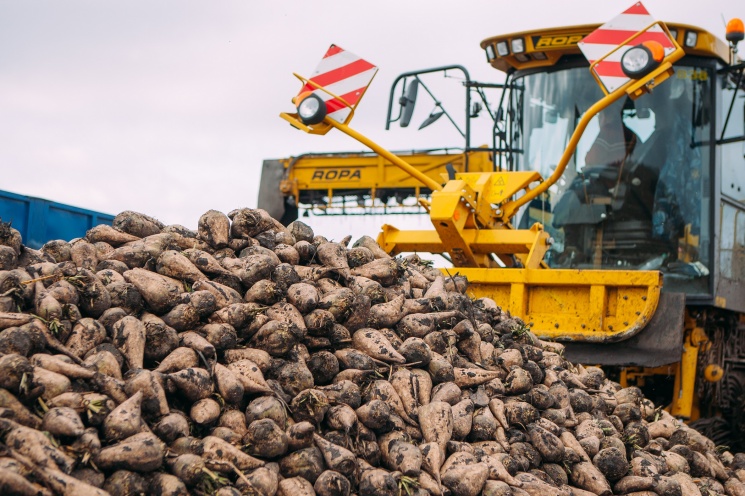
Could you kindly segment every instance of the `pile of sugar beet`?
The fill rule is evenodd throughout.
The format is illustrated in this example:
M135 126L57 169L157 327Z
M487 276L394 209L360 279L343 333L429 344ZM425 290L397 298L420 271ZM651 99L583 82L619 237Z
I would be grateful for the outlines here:
M391 258L371 238L328 240L300 221L285 227L261 210L244 208L225 214L212 209L199 218L197 232L128 210L116 216L112 226L97 225L81 239L48 241L39 251L23 246L19 233L9 223L0 224L0 495L204 494L229 495L515 495L745 495L745 455L729 453L643 397L641 390L611 381L600 368L569 363L563 357L561 344L539 340L521 320L510 316L488 298L469 298L467 281L456 273L446 275L415 255Z

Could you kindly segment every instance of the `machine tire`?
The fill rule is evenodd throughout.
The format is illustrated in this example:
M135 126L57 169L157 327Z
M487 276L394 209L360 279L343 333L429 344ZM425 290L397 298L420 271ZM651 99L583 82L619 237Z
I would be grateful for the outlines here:
M299 215L299 209L297 205L293 202L288 199L285 199L284 204L284 212L280 218L280 222L285 226L289 225L289 224L298 219Z

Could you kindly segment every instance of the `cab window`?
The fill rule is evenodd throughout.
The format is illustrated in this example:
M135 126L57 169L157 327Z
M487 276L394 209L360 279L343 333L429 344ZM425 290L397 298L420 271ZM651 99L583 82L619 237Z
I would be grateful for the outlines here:
M745 90L742 83L739 89L735 88L739 77L738 73L730 73L723 76L719 107L720 123L720 130L718 136L720 143L722 170L722 176L721 191L724 196L745 204Z

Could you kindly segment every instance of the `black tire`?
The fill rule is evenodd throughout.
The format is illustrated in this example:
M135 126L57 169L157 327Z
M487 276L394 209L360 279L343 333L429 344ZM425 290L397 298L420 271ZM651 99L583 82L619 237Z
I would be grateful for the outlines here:
M290 201L286 199L284 203L284 212L282 216L279 220L284 226L288 225L299 218L299 209L295 203Z

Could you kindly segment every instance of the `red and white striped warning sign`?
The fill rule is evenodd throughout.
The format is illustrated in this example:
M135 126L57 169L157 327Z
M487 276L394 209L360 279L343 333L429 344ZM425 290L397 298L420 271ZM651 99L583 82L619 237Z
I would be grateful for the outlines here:
M339 46L331 45L309 80L323 87L332 93L342 98L354 109L361 98L377 72L378 68L370 63L350 52L344 50ZM325 101L327 108L327 116L343 123L351 111L340 100L319 89L315 89L312 85L305 83L299 94L311 91Z
M607 54L636 33L650 26L655 20L641 2L637 2L621 14L606 23L588 35L578 44L585 57L592 63ZM636 38L630 44L621 48L595 66L594 71L609 93L626 83L630 79L623 73L620 62L621 58L628 49L645 41L652 40L659 42L664 48L666 56L675 50L675 45L658 23Z

